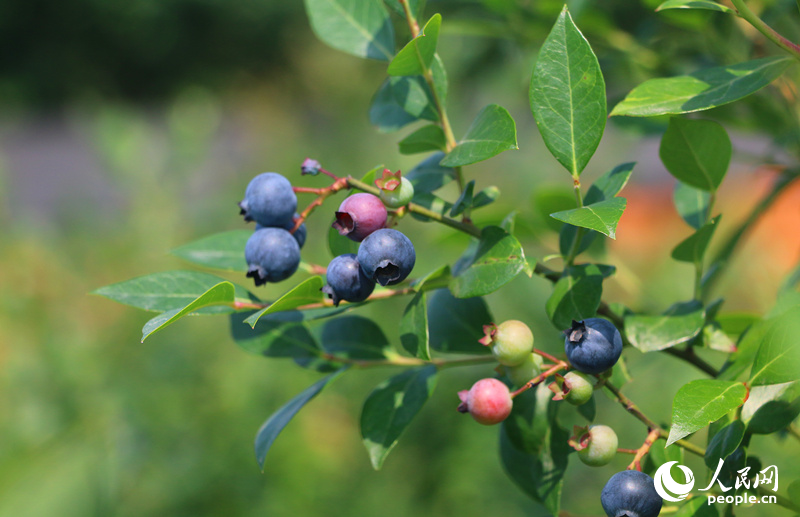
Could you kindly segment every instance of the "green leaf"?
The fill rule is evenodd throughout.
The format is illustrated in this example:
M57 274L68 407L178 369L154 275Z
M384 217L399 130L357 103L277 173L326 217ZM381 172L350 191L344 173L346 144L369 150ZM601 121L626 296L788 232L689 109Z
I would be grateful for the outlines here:
M684 221L697 231L705 224L709 217L710 199L710 193L678 181L675 186L673 194L673 200L677 211Z
M578 176L583 170L599 145L605 126L607 114L605 85L598 61L588 42L573 22L568 10L566 5L541 48L535 65L529 91L530 106L542 137L547 147L556 159L574 176Z
M492 350L478 342L484 336L483 325L491 323L493 319L483 298L478 297L463 299L455 298L447 289L441 289L434 292L429 300L428 313L430 344L431 348L443 352L454 352L480 354L490 354Z
M202 266L229 271L235 271L239 272L247 270L247 263L244 256L244 249L248 239L253 234L252 230L236 230L212 235L171 250L171 253L185 260Z
M543 231L547 229L557 232L561 231L565 224L554 219L549 215L552 213L570 209L575 206L575 198L572 189L567 187L542 185L542 187L534 190L531 202L533 210L538 217L535 222L535 226L537 230Z
M642 352L647 352L666 349L687 341L698 335L702 329L705 322L705 310L700 302L692 301L684 303L675 304L662 314L657 316L639 315L630 315L625 317L625 331L631 344Z
M398 143L400 154L413 154L431 151L443 151L446 147L445 136L440 126L432 124L420 128L410 134Z
M401 343L404 349L414 357L425 360L430 360L429 337L427 314L427 301L425 291L417 293L405 309L400 324L399 330Z
M770 401L761 406L755 413L749 422L747 429L749 433L758 434L770 434L780 431L793 422L800 414L800 395L792 401L780 400Z
M667 442L667 447L673 443L719 419L727 413L743 404L747 394L747 388L743 383L717 380L707 380L703 379L690 382L679 389L673 401L672 425Z
M332 227L328 228L328 247L331 254L334 257L346 254L357 254L359 243L339 234L338 230Z
M770 319L768 326L765 330L752 366L749 383L750 386L759 386L784 383L800 379L800 338L800 306L796 306L779 317Z
M716 228L721 216L718 216L707 223L703 225L700 229L677 245L673 250L671 255L674 260L698 264L702 264L704 255Z
M518 395L514 400L511 413L503 423L501 433L507 436L514 448L526 453L534 455L540 454L545 446L550 430L550 419L555 413L555 407L551 405L552 391L542 382L541 384Z
M397 76L421 75L430 68L435 55L442 18L440 14L434 14L424 27L421 33L405 45L392 60L387 69L388 75Z
M320 393L325 386L339 375L344 369L340 370L321 379L296 396L278 410L264 423L256 434L255 443L255 450L256 458L261 469L263 471L266 454L277 437L295 415L301 410L303 406Z
M568 462L568 456L572 450L568 443L569 433L558 425L553 412L547 410L548 406L537 406L531 413L530 425L540 428L527 436L538 443L529 442L524 449L518 448L506 430L509 423L508 419L502 423L503 429L500 433L500 457L507 474L517 486L533 499L543 505L554 515L559 515L561 494L563 486L563 478ZM531 449L538 450L532 454ZM545 398L551 396L544 393ZM541 427L545 427L543 433Z
M468 165L488 159L497 155L506 150L518 149L517 142L516 127L513 119L506 109L498 105L491 104L485 107L477 116L463 138L453 150L439 163L443 166L454 167Z
M369 113L370 122L383 132L390 132L395 131L419 119L434 121L438 120L431 94L423 78L415 76L413 77L390 77L382 85L376 93L371 102Z
M655 11L659 11L671 9L698 9L715 11L736 14L734 10L728 7L709 0L667 0L657 7Z
M500 227L488 226L482 229L480 238L474 252L470 250L462 257L464 266L456 274L450 284L450 289L457 298L468 298L485 295L495 291L510 281L525 268L526 262L523 250L518 240Z
M573 320L580 321L595 316L601 300L603 279L607 276L599 265L592 264L567 267L555 285L552 294L547 300L545 308L549 318L557 329L561 330L569 328Z
M305 0L306 11L313 31L320 40L334 48L359 57L390 61L394 55L394 32L390 17L381 0Z
M385 358L385 351L389 344L388 340L379 326L371 320L358 316L343 316L327 321L323 328L321 338L322 347L328 354L360 360L379 359Z
M731 142L725 129L719 124L713 121L672 117L660 144L659 155L667 170L677 179L692 186L708 191L714 191L719 187L727 171L732 152Z
M412 287L418 292L422 292L439 288L446 287L449 283L452 277L451 270L449 265L444 265L412 283Z
M181 309L190 304L204 293L225 280L217 276L205 273L190 271L175 270L142 276L129 280L100 288L91 292L117 302L150 311L166 312ZM197 313L208 314L216 314L229 313L234 311L233 307L216 305L202 308ZM235 302L251 302L257 298L239 286L235 286Z
M237 345L248 352L268 357L293 358L308 358L320 356L321 351L316 341L302 321L283 321L271 320L269 316L261 318L254 329L244 322L249 314L238 312L230 315L230 333Z
M287 292L267 307L253 314L245 320L249 324L254 327L262 316L283 311L289 311L305 305L322 302L323 298L321 290L323 283L321 276L314 276L305 280Z
M610 116L642 116L673 115L705 110L726 104L743 98L759 90L780 76L795 61L790 57L769 57L743 63L701 70L689 75L669 78L659 78L646 81L635 88L612 111Z
M571 225L591 229L597 231L614 239L616 238L616 228L619 220L623 213L626 206L626 198L615 197L581 207L550 214L553 218Z
M415 194L430 193L453 181L456 178L454 169L449 167L442 167L439 163L445 155L442 151L433 154L421 162L410 171L403 175L414 185Z
M232 283L225 281L212 287L189 304L182 308L174 309L161 314L153 318L146 323L142 331L142 342L152 334L173 323L184 316L204 307L219 305L230 305L234 303L235 297L235 289Z
M583 203L589 205L602 201L612 199L624 188L628 181L635 165L635 162L629 162L619 165L599 178L591 185L584 198Z
M448 77L443 62L438 54L436 54L431 65L431 72L433 79L435 91L441 105L446 106L446 101L448 89Z
M645 457L642 466L643 471L652 477L657 469L664 464L671 461L676 461L683 464L684 454L684 450L679 447L666 447L666 440L658 439L651 447L649 452Z
M707 467L712 470L716 469L720 458L725 459L736 450L744 437L745 429L744 423L740 420L735 420L717 432L710 441L705 454L704 460Z
M468 208L472 205L475 180L469 181L454 205L453 206L450 211L450 216L453 217L460 215Z
M401 434L417 414L433 392L437 381L437 368L432 365L421 368L408 370L387 380L375 389L365 400L361 416L361 430L362 438L369 454L374 469L379 470L388 454L396 444Z

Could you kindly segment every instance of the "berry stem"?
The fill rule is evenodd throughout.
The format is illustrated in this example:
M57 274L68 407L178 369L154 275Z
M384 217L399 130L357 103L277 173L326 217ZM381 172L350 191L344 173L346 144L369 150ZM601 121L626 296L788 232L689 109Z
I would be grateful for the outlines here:
M328 197L342 189L347 188L348 184L346 178L336 178L336 179L331 186L319 190L317 197L303 211L295 221L295 225L291 231L292 234L301 226L308 216L312 213L314 209L320 206Z
M800 60L800 47L783 36L776 31L750 10L743 0L731 0L735 10L739 16L748 22L768 39L791 55L795 58Z
M535 348L534 347L533 352L533 353L537 354L550 361L555 365L559 364L564 363L564 361L557 358L550 354Z
M635 455L631 463L628 465L627 470L636 470L641 471L641 460L649 451L654 442L660 438L661 434L661 430L656 428L657 429L650 429L646 438L643 444L639 449L635 451Z
M556 360L557 364L533 378L524 385L510 394L512 399L531 388L536 386L546 380L550 376L562 370L568 370L569 366L565 361Z

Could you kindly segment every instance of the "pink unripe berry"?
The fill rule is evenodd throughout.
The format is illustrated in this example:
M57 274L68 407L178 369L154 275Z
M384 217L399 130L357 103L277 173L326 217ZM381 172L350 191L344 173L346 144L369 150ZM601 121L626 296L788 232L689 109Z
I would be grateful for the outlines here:
M335 214L337 220L331 225L342 234L354 241L360 242L373 232L384 227L387 219L387 211L382 201L377 196L367 193L357 193L350 196L343 201Z
M457 409L461 412L469 412L477 422L486 425L493 425L501 422L507 418L511 411L513 403L508 387L499 380L492 378L485 378L476 382L469 391L461 391L458 395L462 402Z

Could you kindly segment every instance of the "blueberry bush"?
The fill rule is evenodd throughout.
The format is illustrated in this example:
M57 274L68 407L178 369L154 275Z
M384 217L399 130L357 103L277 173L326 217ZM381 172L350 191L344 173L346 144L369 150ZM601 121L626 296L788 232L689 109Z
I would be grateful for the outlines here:
M517 212L511 207L504 219L478 224L481 209L496 202L501 192L470 173L468 166L526 146L518 142L515 122L508 110L496 104L485 105L466 129L454 127L448 114L448 75L437 48L444 20L419 0L305 0L309 21L317 37L335 50L387 63L387 77L367 103L370 120L382 133L413 127L397 144L400 155L425 155L410 172L394 171L383 165L356 174L325 169L323 156L298 157L297 173L263 173L243 186L239 206L246 222L256 222L256 228L212 235L176 249L177 255L199 266L242 274L242 285L197 270L164 271L99 288L96 294L157 314L143 326L142 340L188 315L226 315L234 341L269 358L289 358L299 367L319 371L320 379L268 417L255 436L255 457L262 469L271 446L296 413L338 378L364 369L395 367L392 373L365 398L361 415L361 435L373 467L379 469L429 397L452 397L454 410L470 414L479 424L498 425L500 459L511 481L553 515L561 513L565 469L605 465L617 454L631 454L629 468L612 476L601 494L585 494L609 515L656 516L664 507L683 515L720 515L717 506L697 505L697 497L676 503L661 501L651 477L662 463L683 461L684 453L699 456L731 495L776 495L777 507L800 513L799 481L770 485L742 480L764 471L753 437L769 434L798 440L800 360L800 268L786 279L770 312L756 316L727 312L717 285L745 234L783 190L797 178L796 158L788 158L770 191L733 233L719 236L715 199L731 161L734 144L715 114L728 124L742 124L717 107L764 97L796 116L799 101L788 77L800 55L800 48L769 26L745 1L667 0L651 16L683 11L709 11L711 16L736 17L741 28L760 36L748 60L707 67L684 75L653 78L629 87L609 108L604 73L588 38L578 28L567 5L555 16L530 73L529 105L544 144L563 169L574 198L569 207L539 195L543 206L559 206L548 215L559 253L546 255L538 247L525 250L515 232ZM603 284L617 269L596 259L605 239L614 239L627 202L621 195L636 166L625 160L586 186L581 176L601 142L608 117L664 127L658 156L675 180L674 206L688 226L683 242L663 242L665 252L694 268L692 299L660 300L666 311L629 307L604 296ZM637 374L626 367L626 354L637 353L668 355L694 366L697 376L672 394L672 421L657 424L623 387ZM540 345L536 328L492 312L486 296L499 291L520 274L547 280L552 290L542 310L563 336L563 346ZM417 224L440 224L442 232L465 234L470 239L459 259L428 270L415 269L417 254L436 256L436 250L414 248ZM437 378L450 368L485 367L484 376L458 393L435 393ZM630 420L609 426L597 424L596 393L602 392L628 411ZM376 321L353 312L390 298L407 299L403 314L385 314ZM316 264L300 250L307 239L328 240L329 265ZM262 299L258 289L244 287L245 274L259 285L283 282L284 294L273 300ZM641 426L642 443L620 445L614 426ZM315 216L332 221L327 235L307 234L305 221ZM570 434L562 415L572 406L585 422ZM348 191L337 211L325 211L325 200ZM291 186L301 173L319 182L317 187ZM384 330L389 321L401 346L394 350ZM787 153L798 152L793 136L782 143ZM706 444L691 435L707 429ZM551 354L537 347L564 350Z

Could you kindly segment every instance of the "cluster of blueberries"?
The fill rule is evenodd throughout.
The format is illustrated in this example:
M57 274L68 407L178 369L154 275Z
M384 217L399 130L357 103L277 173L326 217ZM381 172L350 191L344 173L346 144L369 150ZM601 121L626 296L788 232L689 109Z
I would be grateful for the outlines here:
M553 400L565 400L574 405L585 404L591 397L597 380L593 376L604 372L615 365L620 358L623 346L620 331L610 322L601 318L589 318L582 321L573 321L571 328L564 331L566 355L573 369L562 377L558 375L550 388L555 394ZM522 387L541 373L542 357L533 351L533 334L528 326L518 320L510 320L498 325L484 325L485 336L480 342L490 347L502 370L515 386ZM656 491L652 477L638 471L626 470L613 475L601 492L601 503L608 516L654 517L659 514L663 501ZM505 383L495 378L486 378L478 381L468 390L459 392L460 403L458 411L469 414L479 423L489 425L500 423L510 415L513 404L513 396ZM600 466L608 464L617 452L618 439L613 429L604 425L594 425L587 428L576 428L576 436L569 442L578 452L579 460L590 466Z
M341 301L360 302L368 298L377 283L383 286L396 284L406 279L414 266L416 258L414 246L404 234L394 229L386 228L388 214L386 206L394 208L407 204L413 195L413 187L406 178L389 174L390 180L386 180L386 170L383 180L375 181L381 185L381 197L366 193L356 193L345 199L335 213L336 219L332 226L342 235L360 244L357 254L345 254L335 257L328 265L326 274L327 284L322 288L337 307ZM256 221L256 229L245 245L245 256L248 266L247 276L253 278L257 286L270 282L278 282L291 276L299 266L301 249L306 239L306 224L297 225L297 198L290 182L279 173L268 172L257 175L247 186L244 199L238 204L245 221Z

